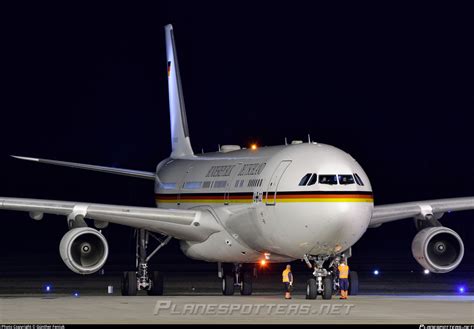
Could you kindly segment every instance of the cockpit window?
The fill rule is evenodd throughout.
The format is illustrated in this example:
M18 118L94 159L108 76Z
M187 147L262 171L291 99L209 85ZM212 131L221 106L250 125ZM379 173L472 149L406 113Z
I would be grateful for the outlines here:
M340 175L338 176L339 182L339 184L344 185L355 184L354 177L351 175Z
M319 182L320 184L335 185L337 184L337 176L335 175L319 175Z
M363 186L364 186L364 184L362 180L357 173L354 173L354 177L358 185Z
M314 185L317 181L317 174L314 173L311 177L307 185L310 186L310 185Z
M310 173L308 173L300 180L299 185L300 186L306 186L306 185L312 174Z

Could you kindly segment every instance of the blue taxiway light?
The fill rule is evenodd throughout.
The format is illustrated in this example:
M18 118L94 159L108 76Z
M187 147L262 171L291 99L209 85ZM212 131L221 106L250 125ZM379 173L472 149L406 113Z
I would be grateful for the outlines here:
M463 286L459 286L458 288L458 292L461 294L463 294L466 290L467 289Z
M379 276L379 270L375 270L374 269L373 274L377 276L378 274Z

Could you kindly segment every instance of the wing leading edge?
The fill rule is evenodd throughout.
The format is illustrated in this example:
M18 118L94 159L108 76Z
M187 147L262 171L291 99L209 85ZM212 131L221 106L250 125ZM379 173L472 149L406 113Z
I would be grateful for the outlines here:
M433 200L419 201L403 203L375 206L369 228L375 228L385 223L402 219L412 218L429 219L435 217L441 217L444 213L457 211L472 210L474 209L474 197L465 197L461 198L441 199Z
M31 217L41 218L42 213L68 216L68 220L75 220L76 216L96 220L102 222L106 222L140 228L174 237L183 240L200 242L205 240L212 234L221 231L221 227L217 222L211 213L205 210L193 210L167 209L100 204L62 201L16 198L0 198L0 209L30 212Z

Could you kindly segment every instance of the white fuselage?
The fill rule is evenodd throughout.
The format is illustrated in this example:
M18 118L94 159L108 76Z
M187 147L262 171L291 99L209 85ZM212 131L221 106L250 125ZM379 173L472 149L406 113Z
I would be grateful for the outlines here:
M335 255L349 248L357 242L367 229L373 210L373 197L369 179L361 167L349 154L332 146L315 143L302 143L293 145L269 147L203 154L189 159L167 159L158 164L155 188L157 206L165 208L205 209L212 213L216 221L222 226L223 230L210 236L208 240L200 243L182 241L181 248L187 256L208 261L243 262L257 262L266 253L270 254L270 261L278 262L302 258L306 255ZM357 179L341 184L339 175L352 175L358 174ZM305 175L314 173L318 175L310 182L299 185ZM336 184L326 184L332 180L336 174Z

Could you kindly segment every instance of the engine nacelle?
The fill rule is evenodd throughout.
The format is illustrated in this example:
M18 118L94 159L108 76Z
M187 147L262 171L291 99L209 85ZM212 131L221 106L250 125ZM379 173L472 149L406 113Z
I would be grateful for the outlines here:
M441 227L432 227L426 228L418 232L412 243L412 252L414 257L420 265L432 272L439 273L445 273L454 270L460 263L464 254L464 246L461 238L456 232L448 228L440 226Z
M80 274L91 274L96 272L102 268L108 257L108 244L104 236L98 231L92 228L85 227L84 227L70 229L63 237L60 243L60 254L62 259L68 268L74 272Z

